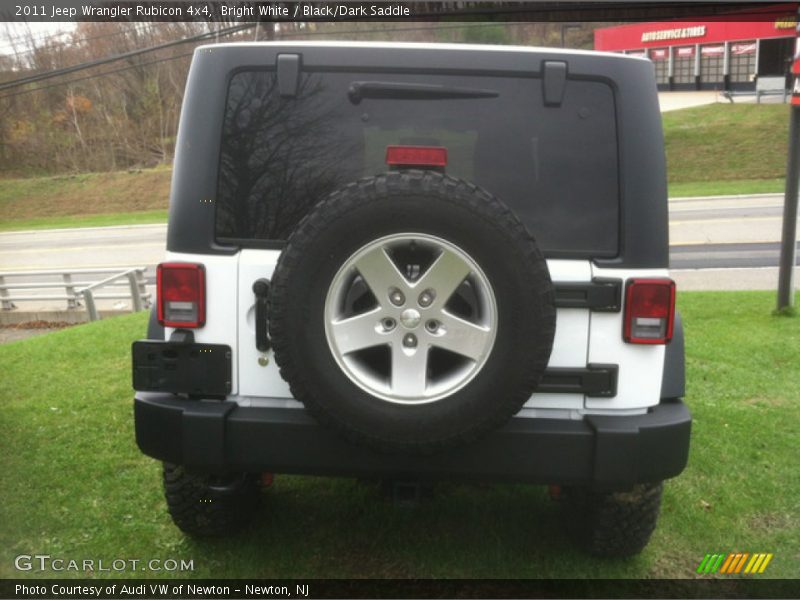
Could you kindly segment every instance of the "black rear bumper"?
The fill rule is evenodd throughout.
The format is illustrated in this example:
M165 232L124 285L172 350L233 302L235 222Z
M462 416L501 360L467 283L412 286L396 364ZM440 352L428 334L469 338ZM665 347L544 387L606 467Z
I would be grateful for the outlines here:
M686 466L692 417L681 401L663 402L643 416L588 416L582 421L547 419L513 418L506 426L469 445L424 457L382 454L349 443L322 427L302 409L240 407L232 402L183 399L171 394L139 392L135 399L136 441L143 452L153 458L211 472L242 471L431 480L442 479L600 485L619 485L662 480L679 474Z

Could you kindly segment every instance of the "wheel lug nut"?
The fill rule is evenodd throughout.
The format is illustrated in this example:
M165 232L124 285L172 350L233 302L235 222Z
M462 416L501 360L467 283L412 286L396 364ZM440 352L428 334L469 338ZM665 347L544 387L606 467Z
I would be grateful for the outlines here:
M435 296L435 292L429 289L421 293L418 299L419 305L423 307L427 307L431 305Z
M397 306L403 305L405 301L405 296L400 290L396 289L392 289L389 294L389 298L391 303Z
M403 338L403 345L408 348L415 348L417 345L417 339L415 335L408 333Z
M438 330L439 326L438 322L434 320L430 320L426 322L426 328L429 332L434 333Z
M391 318L384 318L381 322L384 329L384 330L389 331L395 328L396 324L396 323L395 319Z

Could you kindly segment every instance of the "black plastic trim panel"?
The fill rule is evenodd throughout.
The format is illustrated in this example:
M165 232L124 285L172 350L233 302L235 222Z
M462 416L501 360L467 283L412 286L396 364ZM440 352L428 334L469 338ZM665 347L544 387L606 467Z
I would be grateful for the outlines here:
M662 380L661 393L661 398L683 398L685 395L685 360L684 335L680 313L676 310L675 317L675 321L672 340L666 346Z
M231 348L226 345L178 342L172 341L142 340L132 343L133 385L134 390L193 394L197 395L222 396L230 393L232 382L232 359Z
M566 86L568 66L566 62L560 61L545 61L542 68L543 76L543 83L542 87L544 98L544 105L548 107L559 107L562 103Z
M232 356L230 347L226 345L192 343L176 340L176 334L184 330L175 330L169 342L143 339L132 344L133 367L133 386L136 391L186 393L201 395L219 396L229 393L231 388ZM585 368L547 368L536 391L540 393L571 393L584 394L591 397L612 397L616 395L618 371L617 365L590 364ZM264 351L269 348L268 340L257 337L266 344ZM266 325L258 324L259 331L266 331Z
M319 424L303 409L241 407L232 402L186 400L167 394L138 393L134 405L136 439L141 451L154 458L209 472L263 472L427 480L459 480L602 485L624 485L662 480L679 474L687 464L691 424L690 412L682 402L662 402L646 414L630 416L587 416L584 420L513 418L508 424L472 443L428 456L385 454L352 444Z
M554 282L555 294L555 305L559 308L581 308L601 312L619 312L621 308L621 295L622 283L621 279L595 278L590 282Z
M563 368L551 367L547 368L539 385L536 390L537 393L568 393L583 394L590 397L615 397L617 392L618 365L607 365L591 364L584 368Z
M276 62L276 69L280 96L284 98L296 97L300 76L301 64L300 55L294 54L278 54Z

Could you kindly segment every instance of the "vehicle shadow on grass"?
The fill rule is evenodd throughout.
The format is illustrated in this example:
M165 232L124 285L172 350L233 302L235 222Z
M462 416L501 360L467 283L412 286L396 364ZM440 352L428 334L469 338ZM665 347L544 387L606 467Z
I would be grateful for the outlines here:
M398 506L381 494L379 485L354 480L279 476L272 487L264 490L262 507L249 528L226 540L190 541L187 548L201 568L207 559L212 561L212 576L228 577L369 578L560 578L624 576L641 577L647 572L647 561L639 557L626 560L602 560L584 556L571 544L563 531L558 505L549 499L544 486L439 483L431 496L412 506Z

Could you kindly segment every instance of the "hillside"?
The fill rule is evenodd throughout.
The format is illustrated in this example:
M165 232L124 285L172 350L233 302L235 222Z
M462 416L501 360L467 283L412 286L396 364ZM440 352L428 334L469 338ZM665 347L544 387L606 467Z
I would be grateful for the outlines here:
M758 105L754 104L713 104L664 113L663 118L668 166L669 183L726 180L783 178L785 174L788 140L789 107L785 104Z
M788 105L715 104L665 113L664 128L671 196L724 193L750 193L782 190L781 180L785 174L788 137ZM97 225L163 221L166 217L171 169L156 169L21 179L0 179L0 230L77 225Z
M80 225L98 225L143 222L156 222L165 220L169 194L171 168L157 169L17 179L0 179L0 230Z

